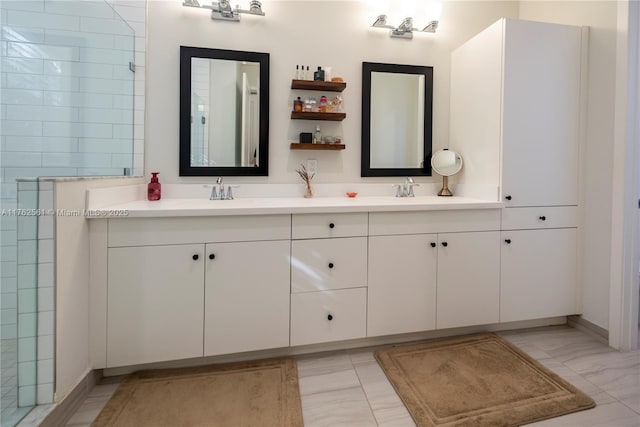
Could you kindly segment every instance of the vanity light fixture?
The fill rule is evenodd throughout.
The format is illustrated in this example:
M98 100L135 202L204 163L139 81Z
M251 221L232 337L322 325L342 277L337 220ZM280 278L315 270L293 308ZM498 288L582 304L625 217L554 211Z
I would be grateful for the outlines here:
M262 10L261 2L257 0L251 0L249 4L249 9L240 9L238 5L233 10L228 0L221 0L217 2L212 2L211 5L202 5L196 0L183 0L183 6L204 8L211 10L211 19L217 20L236 21L240 21L240 15L241 13L254 15L265 16L265 14Z
M384 28L391 29L390 34L391 37L398 38L412 39L414 30L415 31L435 33L438 26L438 21L436 20L430 21L427 26L421 30L417 28L413 27L413 17L405 17L402 22L396 27L387 24L387 15L382 14L378 16L372 25L375 28Z

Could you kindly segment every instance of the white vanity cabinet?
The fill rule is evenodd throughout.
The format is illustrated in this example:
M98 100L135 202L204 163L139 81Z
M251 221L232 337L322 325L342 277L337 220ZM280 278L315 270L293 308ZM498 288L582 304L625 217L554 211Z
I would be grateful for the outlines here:
M499 237L500 210L471 210L461 211L406 212L400 213L370 213L368 311L367 336L385 335L480 324L497 323L499 319L500 275L499 271L500 253Z
M108 367L129 365L202 356L203 313L202 304L204 289L204 245L200 244L138 247L118 247L108 249L109 264L108 269L108 294L107 355Z
M438 235L437 311L436 328L441 329L474 325L498 323L500 319L499 315L500 309L500 231L490 232L444 233Z
M367 279L367 265L368 255L367 246L368 212L358 213L315 214L292 214L291 271L291 346L361 338L366 335Z
M260 217L162 218L109 220L108 243L106 338L106 368L289 346L290 270L290 215L265 215Z
M577 207L541 207L537 208L517 208L503 210L501 241L501 321L506 322L575 314L579 314L577 270Z

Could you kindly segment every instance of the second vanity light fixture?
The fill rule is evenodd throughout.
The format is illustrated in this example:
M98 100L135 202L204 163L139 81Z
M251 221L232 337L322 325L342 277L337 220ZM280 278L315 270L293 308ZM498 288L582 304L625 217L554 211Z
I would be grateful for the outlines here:
M262 10L261 2L257 0L251 0L249 4L249 9L240 9L238 4L233 10L228 0L221 0L217 2L212 2L211 5L201 5L198 0L183 0L183 6L204 8L211 10L211 19L218 20L235 21L239 21L241 13L254 15L265 16L265 14Z
M402 22L397 27L387 24L387 15L382 14L378 16L374 23L371 26L375 28L384 28L391 29L390 34L391 37L410 39L413 39L413 31L418 31L431 33L435 33L438 26L438 20L431 20L422 30L413 27L413 17L405 17Z

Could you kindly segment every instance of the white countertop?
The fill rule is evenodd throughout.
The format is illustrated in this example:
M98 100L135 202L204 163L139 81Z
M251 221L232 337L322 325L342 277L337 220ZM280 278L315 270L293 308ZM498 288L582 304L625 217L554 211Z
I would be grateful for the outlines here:
M106 206L102 208L88 211L86 216L91 218L160 217L181 217L204 216L284 214L347 212L385 212L435 210L488 209L498 209L505 206L502 202L460 197L417 196L412 198L398 198L391 196L358 196L354 198L342 197L315 197L306 199L302 197L269 197L237 198L233 200L183 199L166 199L155 201L140 200Z

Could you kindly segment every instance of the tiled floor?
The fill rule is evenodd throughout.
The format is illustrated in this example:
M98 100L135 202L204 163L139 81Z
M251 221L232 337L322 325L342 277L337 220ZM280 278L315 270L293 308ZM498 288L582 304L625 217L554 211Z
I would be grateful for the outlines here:
M532 424L530 426L621 427L640 427L640 351L620 353L611 349L605 344L580 331L565 326L532 330L505 332L501 334L530 355L592 397L597 403L596 408ZM357 349L326 354L303 356L298 359L299 380L305 427L414 426L413 421L375 360L371 349ZM66 426L89 426L117 387L117 383L97 385Z

